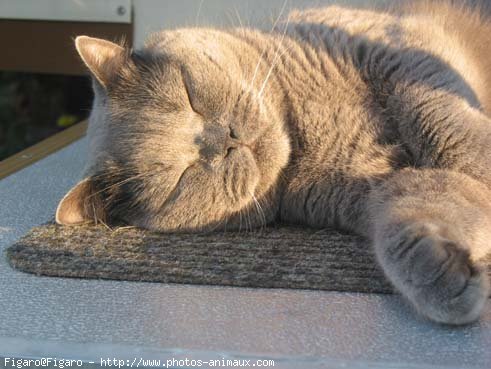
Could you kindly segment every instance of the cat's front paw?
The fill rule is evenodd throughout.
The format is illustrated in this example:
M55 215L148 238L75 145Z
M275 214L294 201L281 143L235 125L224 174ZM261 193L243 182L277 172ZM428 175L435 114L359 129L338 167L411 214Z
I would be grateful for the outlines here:
M405 228L395 236L389 239L382 256L382 264L392 282L410 301L420 313L434 321L449 324L465 324L477 320L489 296L489 280L484 270L470 260L468 251L457 243L440 236L437 226L425 224L416 224Z

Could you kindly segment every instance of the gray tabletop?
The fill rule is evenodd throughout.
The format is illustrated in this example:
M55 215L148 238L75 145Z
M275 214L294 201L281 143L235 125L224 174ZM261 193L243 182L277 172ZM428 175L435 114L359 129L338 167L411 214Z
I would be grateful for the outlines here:
M57 357L99 362L101 358L115 358L131 362L135 359L201 359L243 358L252 360L268 358L274 359L276 368L491 368L491 303L487 307L484 315L478 323L462 328L441 327L421 320L396 296L309 291L275 290L175 285L129 282L67 279L35 276L13 270L2 256L0 263L0 357ZM0 248L4 249L30 228L51 219L58 200L77 180L83 167L86 151L84 139L36 164L0 181Z

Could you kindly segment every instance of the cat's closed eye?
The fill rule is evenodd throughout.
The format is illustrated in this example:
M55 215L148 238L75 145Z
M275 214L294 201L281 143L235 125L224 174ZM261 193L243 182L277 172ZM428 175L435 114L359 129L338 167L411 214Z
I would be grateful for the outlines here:
M88 220L122 220L132 225L165 232L195 232L218 229L250 229L278 221L318 228L333 227L358 233L371 239L377 259L391 282L424 315L438 322L461 324L477 319L489 293L489 281L478 260L491 250L491 118L490 69L491 21L454 0L410 2L396 13L334 7L292 12L285 24L275 24L274 30L191 28L157 33L141 50L134 52L108 41L81 36L76 39L76 47L94 79L95 100L88 131L89 155L86 177L61 200L56 216L58 223L77 224Z
M182 77L183 85L184 88L188 99L189 105L194 112L199 115L203 116L203 115L200 111L200 106L198 102L197 104L196 98L193 93L194 91L191 89L192 83L190 74L187 71L185 67L180 67Z

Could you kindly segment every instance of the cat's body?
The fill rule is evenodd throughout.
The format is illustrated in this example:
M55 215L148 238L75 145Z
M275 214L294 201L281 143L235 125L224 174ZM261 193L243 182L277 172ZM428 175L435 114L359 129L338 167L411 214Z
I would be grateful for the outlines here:
M96 100L89 130L91 149L87 178L66 196L58 209L57 220L68 225L88 219L122 219L131 224L161 231L197 231L213 229L253 228L275 221L319 227L335 226L372 238L378 260L392 283L426 316L440 322L458 324L476 320L489 294L489 282L477 261L491 250L491 121L487 114L491 108L491 72L488 61L491 24L473 12L444 3L426 3L396 12L374 12L334 7L294 13L272 33L246 29L229 30L191 29L163 32L152 37L145 48L131 55L115 44L83 37L77 40L77 49L95 77Z

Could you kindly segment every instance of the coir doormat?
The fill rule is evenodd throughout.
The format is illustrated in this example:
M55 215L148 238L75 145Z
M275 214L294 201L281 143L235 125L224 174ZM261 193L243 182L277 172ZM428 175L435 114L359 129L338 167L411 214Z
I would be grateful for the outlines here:
M6 250L7 258L13 267L22 271L40 275L153 282L275 288L314 289L344 291L389 293L393 291L377 264L368 241L359 237L328 230L319 231L292 227L271 227L259 231L200 234L158 234L135 228L110 229L102 225L69 227L50 224L32 229L27 235Z

